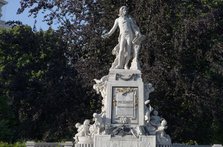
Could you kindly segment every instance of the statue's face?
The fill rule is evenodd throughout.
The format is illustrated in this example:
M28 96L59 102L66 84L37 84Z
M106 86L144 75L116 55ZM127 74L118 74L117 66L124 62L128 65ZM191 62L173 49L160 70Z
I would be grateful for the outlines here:
M154 111L154 115L157 116L158 115L158 111Z
M123 15L126 15L127 13L127 8L125 6L123 9Z
M128 11L127 7L126 6L122 6L119 11L119 16L123 16L127 15Z

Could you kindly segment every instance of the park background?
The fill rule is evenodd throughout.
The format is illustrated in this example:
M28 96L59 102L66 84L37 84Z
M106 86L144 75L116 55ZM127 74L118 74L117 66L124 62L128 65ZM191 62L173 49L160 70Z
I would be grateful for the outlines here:
M151 82L155 88L155 92L151 93L150 98L152 104L168 122L167 132L175 143L202 144L211 144L218 143L223 144L223 18L223 0L217 0L141 0L137 1L129 0L102 0L98 1L88 0L83 1L77 0L52 1L48 0L20 0L20 6L15 2L13 8L9 7L2 11L7 15L3 17L12 28L0 30L0 141L9 143L22 142L27 140L44 141L60 141L71 140L76 132L75 122L83 122L84 118L92 118L93 112L100 112L101 98L93 89L94 79L98 79L107 74L114 57L110 53L117 43L118 31L111 39L103 40L100 36L112 27L120 6L127 5L130 13L135 19L146 39L143 44L140 51L140 62L144 82ZM22 14L12 18L14 9ZM9 1L10 6L13 1Z

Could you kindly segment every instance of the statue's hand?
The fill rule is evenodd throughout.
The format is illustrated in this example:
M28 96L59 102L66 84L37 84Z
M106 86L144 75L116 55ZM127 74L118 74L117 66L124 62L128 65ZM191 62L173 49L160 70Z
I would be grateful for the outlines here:
M109 38L109 34L107 33L101 36L103 39Z

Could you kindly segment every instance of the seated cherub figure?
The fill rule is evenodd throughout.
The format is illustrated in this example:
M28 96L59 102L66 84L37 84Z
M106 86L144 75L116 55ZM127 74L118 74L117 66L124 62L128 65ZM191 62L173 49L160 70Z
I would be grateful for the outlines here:
M76 123L75 126L77 129L78 133L74 135L76 136L74 138L76 143L77 142L79 141L78 137L86 136L90 136L90 131L89 130L90 124L90 120L86 119L82 125L80 123Z
M151 115L150 124L155 127L161 126L160 125L162 119L159 115L158 117L158 111L154 110L153 113L152 117Z

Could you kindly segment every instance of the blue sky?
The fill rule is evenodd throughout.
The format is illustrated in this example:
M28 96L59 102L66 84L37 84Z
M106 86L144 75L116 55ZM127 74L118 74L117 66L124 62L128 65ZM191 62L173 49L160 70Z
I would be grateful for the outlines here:
M3 7L3 12L2 10L3 15L1 19L5 21L14 20L18 20L22 22L24 23L22 24L26 24L32 27L34 26L35 19L31 16L32 17L28 17L28 12L26 11L22 14L17 15L16 13L18 8L19 8L19 0L5 0L9 3ZM43 16L44 15L40 14L39 15L37 18L37 22L36 26L37 30L41 29L45 30L49 27L46 23L46 22L41 21L43 20Z

